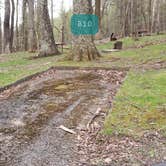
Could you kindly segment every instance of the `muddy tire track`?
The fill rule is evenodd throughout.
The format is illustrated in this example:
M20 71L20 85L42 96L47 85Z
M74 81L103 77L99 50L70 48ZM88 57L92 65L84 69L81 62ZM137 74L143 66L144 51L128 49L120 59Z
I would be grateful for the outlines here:
M81 129L85 127L89 120L99 107L105 114L107 109L111 107L112 100L123 80L126 74L126 71L106 70L57 70L53 70L43 74L44 77L41 76L18 85L13 90L13 87L1 93L0 108L0 165L6 166L10 165L14 166L36 166L34 165L41 166L52 165L56 166L78 165L81 163L79 155L78 157L76 142L77 135L72 135L60 129L59 126L63 125L77 132Z

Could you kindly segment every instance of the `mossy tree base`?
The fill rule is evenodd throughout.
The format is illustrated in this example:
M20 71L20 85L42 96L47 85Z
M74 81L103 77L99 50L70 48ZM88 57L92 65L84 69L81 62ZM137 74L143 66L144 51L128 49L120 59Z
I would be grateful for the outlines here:
M99 58L101 56L96 47L93 41L92 36L80 36L78 37L73 37L75 38L74 43L74 47L72 49L72 60L77 61L85 61L83 60L88 61L95 60Z

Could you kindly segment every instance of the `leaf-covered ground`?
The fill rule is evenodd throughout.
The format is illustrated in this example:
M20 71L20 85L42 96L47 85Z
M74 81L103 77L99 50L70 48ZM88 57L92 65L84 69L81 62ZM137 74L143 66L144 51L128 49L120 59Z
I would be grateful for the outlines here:
M118 52L111 53L104 56L105 62L111 61L111 66L130 67L130 71L114 99L113 105L111 110L105 111L109 113L105 120L103 117L104 128L101 124L100 129L96 128L93 132L85 131L80 132L79 144L84 151L87 161L94 165L102 165L117 166L121 165L130 166L144 166L146 165L151 166L160 163L164 163L161 165L166 165L166 99L166 47L165 43L155 45L151 45L141 48L128 49ZM91 127L98 126L101 120L97 120ZM108 49L107 44L103 49Z
M100 166L98 165L109 166L118 166L122 165L127 166L152 166L158 163L162 163L163 166L166 164L166 94L166 69L156 70L136 70L134 69L129 72L125 80L114 99L111 111L110 109L105 111L109 114L105 117L107 118L101 117L98 119L91 125L92 131L88 129L80 132L80 135L78 141L79 149L82 149L83 153L81 156L85 156L84 161L93 165Z

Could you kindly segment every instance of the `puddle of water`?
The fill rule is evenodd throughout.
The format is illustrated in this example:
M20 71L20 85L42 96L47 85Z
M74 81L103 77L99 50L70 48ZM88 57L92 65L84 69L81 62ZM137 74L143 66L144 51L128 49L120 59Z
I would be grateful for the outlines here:
M73 110L77 107L84 98L85 97L81 97L81 98L77 100L66 109L64 114L66 115L70 115Z

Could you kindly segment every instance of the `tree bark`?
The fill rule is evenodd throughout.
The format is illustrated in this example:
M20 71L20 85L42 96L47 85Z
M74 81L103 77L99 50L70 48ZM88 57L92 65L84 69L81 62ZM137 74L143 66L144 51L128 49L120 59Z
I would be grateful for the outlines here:
M155 20L156 22L155 17L156 13L155 15L156 11L156 7L158 2L156 1L158 0L153 0L153 4L152 7L153 5L152 12L152 19L151 32L154 32L155 26Z
M72 53L72 58L74 61L91 60L97 59L100 55L94 43L94 40L92 35L81 35L77 36L73 35ZM92 5L92 1L90 0L74 0L73 3L73 13L76 14L92 14L93 12Z
M11 53L10 46L10 0L5 0L5 8L4 23L4 36L3 41L4 39L3 48L3 52L7 54L7 53Z
M54 27L54 15L53 17L54 9L54 4L53 0L51 0L51 22L53 29Z
M101 27L101 0L95 0L95 13L98 17L99 21L99 30Z
M141 0L141 11L144 23L144 29L148 30L148 27L146 15L146 11L144 7L144 0Z
M36 40L35 25L34 16L34 0L28 0L28 7L29 11L28 22L29 29L28 38L28 50L29 52L33 52L36 51L37 47Z
M152 0L149 0L148 7L148 14L149 18L148 16L148 21L149 27L148 25L149 32L152 32L152 28L151 30L152 24Z
M16 2L16 26L15 24L16 28L16 33L15 37L16 41L16 51L19 51L19 40L20 42L19 37L18 23L18 0Z
M27 30L27 0L23 0L22 11L22 21L21 34L22 32L21 36L22 40L21 41L21 50L23 51L27 51L28 47L28 43Z
M156 18L157 16L156 21L156 29L155 30L157 33L158 35L160 32L160 9L161 1L159 1L157 5L157 14Z
M134 9L133 14L133 30L134 32L133 37L136 41L138 37L138 2L134 0L133 1L133 11Z
M159 4L162 2L159 0L154 0L153 5L152 20L152 29L151 27L152 31L152 32L156 32L159 33L159 28L160 24L159 26L160 22L160 11L159 6L160 8Z
M39 48L39 52L38 56L42 57L44 56L48 56L55 55L59 54L59 52L55 43L53 32L48 11L48 5L47 0L39 0L37 1L38 19L38 30Z
M130 0L130 26L131 24L130 30L132 35L133 35L134 29L133 16L133 8L134 4L133 6L133 0Z
M2 52L2 34L1 21L1 15L0 17L0 55Z
M11 0L12 7L11 20L11 25L10 32L11 30L10 35L10 49L12 53L13 50L13 46L14 32L14 21L15 9L15 5L14 0Z

